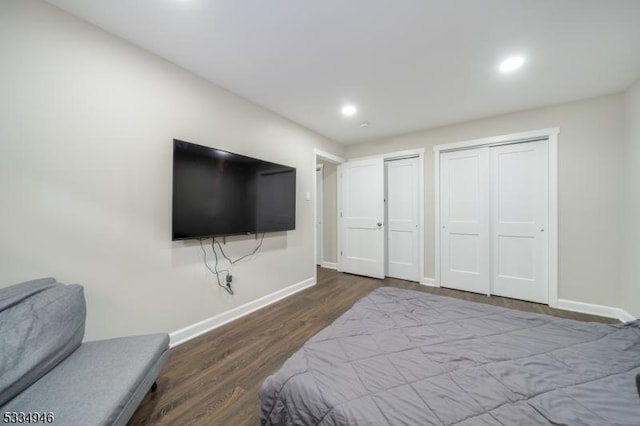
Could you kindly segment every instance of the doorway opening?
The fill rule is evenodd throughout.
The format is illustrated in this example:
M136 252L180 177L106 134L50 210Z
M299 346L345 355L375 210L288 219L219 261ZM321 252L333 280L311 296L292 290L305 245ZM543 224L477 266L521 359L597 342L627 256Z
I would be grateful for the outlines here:
M314 150L314 156L313 160L315 165L314 175L314 261L316 266L332 269L337 269L337 256L338 250L337 246L338 208L338 180L339 166L345 159L319 150Z
M324 250L323 249L323 226L324 220L323 203L324 193L323 186L324 188L323 180L324 164L320 163L321 164L316 163L315 210L316 241L316 265L321 266L324 257L323 254Z

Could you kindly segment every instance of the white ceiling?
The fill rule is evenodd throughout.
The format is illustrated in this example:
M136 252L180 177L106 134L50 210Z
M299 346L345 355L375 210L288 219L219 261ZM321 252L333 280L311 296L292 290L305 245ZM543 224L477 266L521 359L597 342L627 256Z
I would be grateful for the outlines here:
M55 5L293 121L337 141L349 144L508 112L622 91L640 76L640 0L214 0L46 0ZM516 73L502 76L497 70L498 62L512 54L526 55L526 65ZM360 108L355 117L342 118L339 108L348 101ZM365 129L358 125L365 120L371 124Z

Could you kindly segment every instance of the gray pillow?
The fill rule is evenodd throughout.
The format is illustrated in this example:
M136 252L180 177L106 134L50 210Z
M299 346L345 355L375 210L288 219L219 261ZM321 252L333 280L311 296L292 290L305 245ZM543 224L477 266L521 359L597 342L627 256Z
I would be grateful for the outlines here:
M84 334L86 308L82 285L66 285L52 282L36 284L22 283L23 288L16 290L17 285L0 290L0 338L0 406L1 406L48 372L81 345Z
M56 280L51 277L47 277L24 282L0 289L0 312L19 302L23 299L53 286L56 284Z

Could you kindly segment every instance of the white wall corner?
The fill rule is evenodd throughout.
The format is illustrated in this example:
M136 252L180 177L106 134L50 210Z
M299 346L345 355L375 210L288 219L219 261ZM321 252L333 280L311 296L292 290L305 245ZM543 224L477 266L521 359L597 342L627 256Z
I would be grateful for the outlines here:
M322 261L320 266L323 268L337 270L337 263L333 262Z
M423 278L421 282L422 285L433 287L440 287L438 284L437 285L434 278L424 277Z
M203 334L267 306L316 284L316 277L311 277L298 283L227 311L170 333L170 347L174 347Z
M617 319L623 322L635 320L636 318L623 309L619 308L587 303L563 299L558 299L557 308L577 312L588 314Z

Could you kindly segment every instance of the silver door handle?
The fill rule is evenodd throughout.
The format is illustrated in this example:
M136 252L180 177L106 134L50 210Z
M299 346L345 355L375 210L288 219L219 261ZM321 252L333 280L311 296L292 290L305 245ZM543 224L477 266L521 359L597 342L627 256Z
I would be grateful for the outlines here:
M541 227L540 232L544 232L544 228L542 228Z
M377 225L379 227L380 227L384 224L382 222L378 222Z

